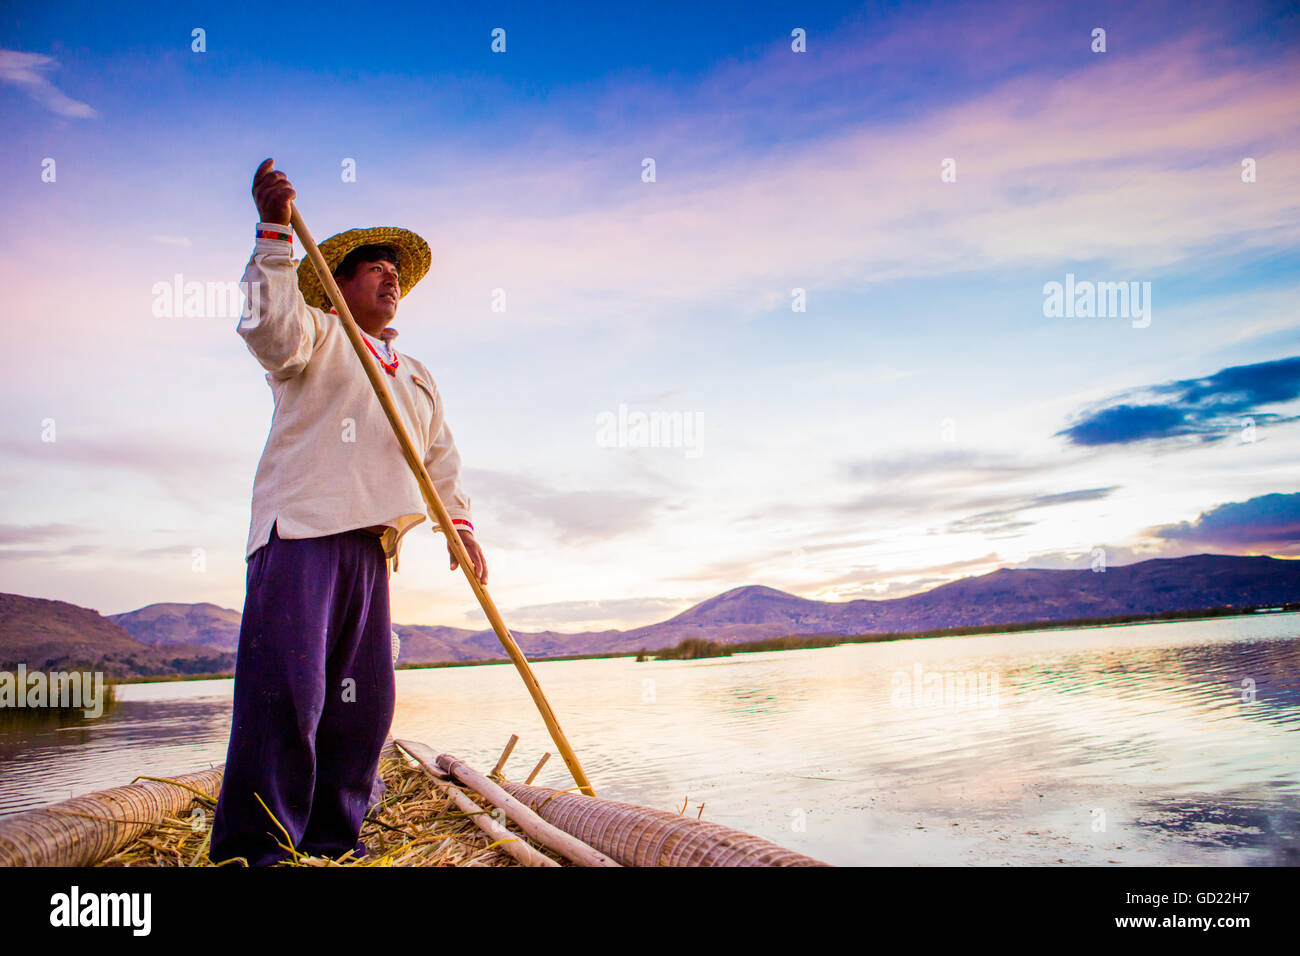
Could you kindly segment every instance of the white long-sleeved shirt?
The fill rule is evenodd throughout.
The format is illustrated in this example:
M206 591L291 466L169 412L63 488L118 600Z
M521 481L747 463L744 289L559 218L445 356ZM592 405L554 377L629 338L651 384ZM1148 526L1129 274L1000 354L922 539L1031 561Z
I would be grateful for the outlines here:
M437 533L442 530L427 507L394 433L337 315L307 304L299 290L290 228L276 223L258 223L254 251L242 278L250 292L247 311L235 329L266 372L274 403L271 427L255 476L246 560L269 540L272 525L284 539L317 537L356 529L383 527L382 545L396 572L402 536L429 516ZM470 499L460 483L460 457L445 419L443 401L427 368L420 361L392 349L399 366L384 379L414 447L424 450L423 461L439 497L457 528L472 530ZM386 329L381 339L390 345L396 330Z

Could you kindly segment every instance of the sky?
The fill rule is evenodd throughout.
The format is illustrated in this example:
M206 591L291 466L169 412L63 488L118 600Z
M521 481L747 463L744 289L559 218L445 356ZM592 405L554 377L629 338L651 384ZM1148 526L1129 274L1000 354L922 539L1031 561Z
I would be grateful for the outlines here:
M157 284L238 282L253 248L252 171L269 155L296 185L300 212L318 240L355 226L402 225L429 240L434 265L398 307L396 347L427 364L445 401L495 602L510 628L571 631L649 625L729 588L760 584L821 601L896 597L1002 567L1085 568L1206 552L1300 557L1300 14L1288 3L725 4L352 6L334 3L201 4L9 4L0 15L0 266L7 286L0 428L0 591L73 602L109 615L164 601L242 607L252 480L271 420L271 390L228 315L156 316ZM391 589L394 623L486 627L477 601L429 521L407 534Z

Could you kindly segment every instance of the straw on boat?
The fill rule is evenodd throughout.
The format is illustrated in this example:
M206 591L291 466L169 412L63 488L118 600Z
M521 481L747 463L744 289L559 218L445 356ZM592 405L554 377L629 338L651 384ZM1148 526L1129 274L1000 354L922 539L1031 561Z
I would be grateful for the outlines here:
M437 754L433 749L421 743L407 740L399 740L395 743L402 750L411 755L430 776L454 778L475 790L500 809L527 834L580 866L619 866L616 862L561 829L546 822L491 781L458 759L446 754Z
M207 855L211 818L220 786L222 766L166 781L154 780L86 795L48 807L0 818L0 866L51 865L146 866L214 866ZM517 866L501 836L489 836L476 823L489 816L487 811L468 812L434 786L431 780L397 753L390 741L381 757L380 770L387 786L381 806L368 817L360 833L369 855L359 860L337 860L299 855L279 866ZM545 848L529 847L532 851L550 860L552 865L568 865ZM519 845L527 845L526 836L508 829L508 837ZM236 860L221 865L241 866Z
M475 803L453 783L440 781L434 775L428 775L428 779L441 790L508 854L524 866L556 867L560 865L554 860L520 840L505 827L500 824L481 807Z
M297 853L282 865L448 866L551 865L677 866L826 866L821 862L741 831L674 813L526 784L489 780L458 759L413 742L401 745L420 752L419 763L402 755L390 739L379 764L387 788L381 804L367 818L360 835L369 855L359 860L308 857ZM206 851L223 767L217 767L168 780L152 778L0 819L0 866L212 866ZM509 821L503 825L478 803L501 806Z

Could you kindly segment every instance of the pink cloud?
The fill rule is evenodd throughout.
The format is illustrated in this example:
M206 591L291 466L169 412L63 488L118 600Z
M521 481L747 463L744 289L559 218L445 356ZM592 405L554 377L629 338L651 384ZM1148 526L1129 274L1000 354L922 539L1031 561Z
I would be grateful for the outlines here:
M938 112L895 123L869 124L816 139L711 157L714 165L701 171L696 159L714 116L704 108L640 133L657 160L658 182L641 183L635 144L558 140L528 162L474 160L463 178L422 189L403 176L402 195L409 208L455 208L459 221L433 236L437 293L445 311L470 316L487 313L488 289L507 288L510 306L500 322L561 323L598 316L643 317L686 304L758 311L787 300L791 283L820 290L867 287L875 282L1013 267L1055 270L1066 259L1110 259L1128 272L1149 273L1222 242L1235 252L1254 243L1276 247L1300 241L1300 230L1282 198L1300 193L1300 72L1292 63L1216 66L1204 37L1178 40L1145 54L1084 65L1057 79L1016 79ZM1239 162L1248 155L1259 163L1260 182L1242 183ZM957 184L940 183L940 161L957 160ZM614 177L611 155L627 165Z

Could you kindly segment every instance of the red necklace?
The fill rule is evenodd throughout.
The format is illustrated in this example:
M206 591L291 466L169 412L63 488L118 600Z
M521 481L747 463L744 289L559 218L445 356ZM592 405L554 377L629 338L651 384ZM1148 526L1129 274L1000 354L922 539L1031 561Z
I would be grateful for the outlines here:
M371 344L368 338L363 335L363 342L371 353L379 362L386 372L392 377L396 377L396 370L399 364L399 358L395 348L389 344L388 347L394 357L391 365L387 362L379 355ZM331 306L330 313L337 315L337 309Z
M363 337L363 341L370 352L376 358L387 373L392 377L396 377L396 370L399 364L399 358L395 349L389 344L389 348L393 356L393 362L390 364L383 359L371 344L369 340Z

